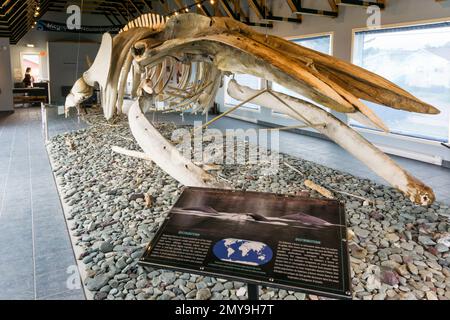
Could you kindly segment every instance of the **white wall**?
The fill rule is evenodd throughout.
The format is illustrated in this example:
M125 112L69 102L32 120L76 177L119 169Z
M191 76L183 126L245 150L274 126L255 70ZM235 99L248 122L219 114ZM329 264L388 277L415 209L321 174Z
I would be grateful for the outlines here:
M13 109L12 79L9 71L11 68L10 51L9 38L0 38L0 112L5 111L12 111Z
M88 68L86 56L90 57L90 61L94 61L100 46L100 44L96 42L85 42L81 43L75 42L49 42L48 45L49 61L50 89L50 98L52 104L62 104L66 98L62 96L61 87L64 86L73 86L74 84Z
M49 57L47 45L48 42L70 41L93 42L101 42L101 34L80 34L73 32L68 33L52 32L45 32L32 29L21 39L17 45L12 45L11 48L12 72L14 81L18 82L22 81L24 75L22 73L20 57L21 53L42 53L41 62L41 75L44 80L50 80L49 67ZM102 15L82 15L82 25L111 25ZM49 12L44 15L43 20L48 20L54 22L64 23L68 16L63 13L57 13ZM33 44L35 48L28 48L26 44Z

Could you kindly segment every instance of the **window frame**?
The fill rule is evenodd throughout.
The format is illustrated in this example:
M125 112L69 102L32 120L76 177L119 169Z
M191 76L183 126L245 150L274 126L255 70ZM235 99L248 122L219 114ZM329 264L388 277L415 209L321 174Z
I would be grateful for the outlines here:
M356 53L355 52L357 42L356 37L357 33L372 31L387 31L390 29L406 28L410 27L421 26L433 25L446 22L450 23L450 17L443 18L420 20L389 24L383 24L380 26L375 28L371 27L367 27L353 28L351 38L351 48L350 63L354 64L355 58ZM413 142L437 146L442 146L442 141L435 140L403 134L388 132L390 133L385 133L375 129L371 128L363 128L358 126L354 126L350 124L348 116L347 119L346 124L350 126L355 130L361 133L366 133L375 135L379 136L381 135L395 138L396 139ZM449 137L447 143L450 143L450 117L449 119L449 125L448 129L449 133Z
M297 40L302 40L314 38L324 37L329 36L330 38L330 51L329 55L333 56L334 54L334 48L335 32L333 31L326 31L328 32L323 32L311 34L308 34L293 36L284 37L285 40L290 40L288 41Z
M356 40L356 33L368 31L381 30L385 30L397 28L407 27L411 27L423 25L429 25L441 23L450 22L450 17L445 17L447 18L442 18L422 20L418 20L398 23L387 24L383 24L376 28L370 27L361 27L352 29L351 42L351 64L354 60L354 48Z

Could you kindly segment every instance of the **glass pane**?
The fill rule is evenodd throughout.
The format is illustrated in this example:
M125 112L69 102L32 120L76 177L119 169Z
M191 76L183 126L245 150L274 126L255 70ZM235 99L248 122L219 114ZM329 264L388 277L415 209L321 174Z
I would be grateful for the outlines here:
M295 39L291 40L293 42L308 48L318 51L322 53L329 54L331 55L331 36L329 35L325 35L327 36L322 36L310 38Z
M261 89L260 80L260 78L249 75L243 74L236 74L235 76L235 80L241 85L247 86L253 89L257 90ZM227 94L228 83L231 79L231 77L225 77L224 79L225 87L224 85L225 91L225 104L233 106L237 105L241 103L241 101L236 100ZM259 106L251 103L247 103L242 107L259 110Z
M400 111L366 102L385 122L390 128L392 132L400 134L440 141L448 141L449 137L450 83L450 27L442 24L393 29L373 32L362 32L355 34L354 63L362 67L385 77L410 92L417 97L441 110L441 115L426 115ZM354 125L363 126L354 121L349 122Z
M331 40L331 35L326 35L328 36L324 36L309 38L296 39L290 40L295 43L314 50L327 54L331 54L332 49ZM301 95L278 84L274 82L272 85L272 90L279 92L313 103L317 105L316 103L309 99ZM281 114L276 112L272 112L275 114Z

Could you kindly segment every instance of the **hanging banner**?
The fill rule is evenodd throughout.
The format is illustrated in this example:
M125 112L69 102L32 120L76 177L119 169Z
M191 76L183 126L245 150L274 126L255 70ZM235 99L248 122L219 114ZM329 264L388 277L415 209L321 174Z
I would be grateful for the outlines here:
M44 20L39 20L36 25L36 29L40 31L63 32L98 34L102 34L107 32L115 34L119 32L124 26L81 26L81 29L74 29L72 30L68 28L66 24L62 23L58 23Z

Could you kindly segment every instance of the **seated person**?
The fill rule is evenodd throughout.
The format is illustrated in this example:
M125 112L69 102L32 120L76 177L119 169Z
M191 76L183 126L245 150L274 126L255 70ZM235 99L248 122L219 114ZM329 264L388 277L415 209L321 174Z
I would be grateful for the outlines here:
M23 80L23 82L26 88L32 88L34 83L34 78L31 74L32 69L28 67L26 70L25 76Z

